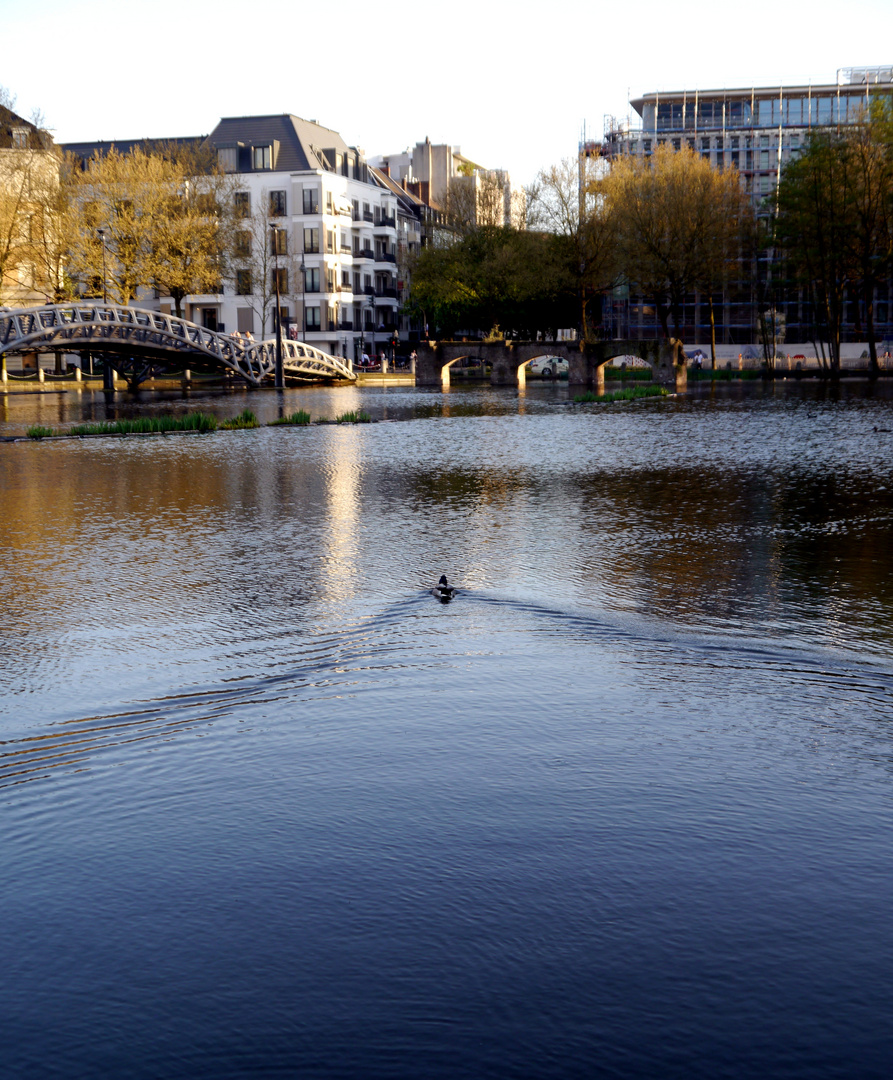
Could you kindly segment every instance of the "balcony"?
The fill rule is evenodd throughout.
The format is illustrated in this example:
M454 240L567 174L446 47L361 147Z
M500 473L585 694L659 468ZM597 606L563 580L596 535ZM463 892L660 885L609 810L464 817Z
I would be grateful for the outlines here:
M375 230L394 229L396 226L396 221L395 217L389 217L382 215L379 221L375 223L374 228Z
M378 298L384 298L397 299L397 288L387 288L376 288L374 291L374 295Z
M396 264L396 254L389 252L381 252L375 255L375 261Z
M339 325L339 330L353 330L353 324L352 320L348 319L342 319Z
M376 296L376 291L374 287L370 285L363 287L362 292L364 295L371 296Z
M374 222L373 214L371 210L363 210L363 220L370 223Z

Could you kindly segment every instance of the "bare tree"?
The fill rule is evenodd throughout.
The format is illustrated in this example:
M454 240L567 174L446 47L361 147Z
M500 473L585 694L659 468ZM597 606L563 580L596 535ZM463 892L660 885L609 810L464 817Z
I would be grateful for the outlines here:
M259 319L261 337L274 334L275 283L274 272L278 275L280 301L292 298L297 307L299 295L303 298L303 283L301 279L301 252L286 228L285 219L278 219L272 212L269 192L263 188L256 206L247 205L244 197L235 202L235 216L231 227L228 277L233 283L237 293Z
M584 158L579 161L567 158L540 172L527 192L528 227L552 233L563 238L568 270L577 283L581 337L585 340L589 335L592 323L590 308L594 296L615 285L618 273L612 206L597 193L604 164Z
M475 170L465 175L451 177L446 190L440 193L437 200L442 212L444 225L455 235L466 236L480 228L499 228L507 225L506 188L505 176L497 170Z
M59 155L48 133L42 128L22 120L10 110L16 99L6 88L0 88L0 221L0 304L11 301L30 303L55 291L44 270L41 254L42 244L58 233L52 226L52 211L59 192Z

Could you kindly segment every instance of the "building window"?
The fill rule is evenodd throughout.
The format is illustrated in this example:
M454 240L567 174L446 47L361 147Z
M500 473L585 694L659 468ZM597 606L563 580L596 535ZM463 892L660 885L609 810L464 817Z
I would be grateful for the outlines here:
M250 216L251 210L251 201L249 192L237 192L234 196L235 217L240 218L246 218Z
M12 128L12 143L14 148L23 149L27 148L28 144L28 137L29 133L27 128L20 127Z
M677 151L681 149L681 140L678 138L673 138L672 143L673 149Z
M304 228L304 252L312 254L319 253L319 228Z
M352 221L360 221L360 216L359 201L355 198L352 202Z
M286 216L286 191L271 191L269 194L269 212L271 217L281 217Z
M330 215L334 213L332 192L326 192L326 213Z
M236 275L236 291L237 295L251 295L252 291L251 284L251 270L237 270Z
M261 146L257 147L252 147L252 167L256 170L270 170L272 166L271 155L271 146Z
M218 165L221 170L226 173L233 173L237 171L238 167L238 161L237 159L238 151L236 147L222 147L217 150Z
M271 275L271 289L276 290L278 281L278 289L280 294L288 292L288 272L287 268L273 268Z
M305 268L304 273L304 292L320 292L320 272L318 268Z
M319 306L306 307L305 319L306 317L306 326L307 330L320 330L320 310Z
M251 236L247 231L241 230L235 234L235 256L240 259L248 259L251 255Z
M351 275L349 270L342 269L342 287L348 291L350 291L351 287Z
M319 198L318 189L312 188L305 188L303 191L303 214L319 214Z
M288 245L287 240L288 236L287 229L277 228L270 231L270 246L272 255L286 255L288 252Z
M701 149L709 151L710 147L710 138L701 138Z

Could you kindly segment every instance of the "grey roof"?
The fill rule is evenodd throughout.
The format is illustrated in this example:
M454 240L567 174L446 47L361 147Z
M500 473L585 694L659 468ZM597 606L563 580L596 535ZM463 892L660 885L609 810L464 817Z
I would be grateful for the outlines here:
M209 137L209 141L216 147L231 145L257 146L278 144L278 152L273 165L274 171L299 171L323 169L333 170L336 162L324 160L322 155L330 149L346 155L352 151L338 133L314 122L289 114L222 118Z
M87 142L77 142L61 144L63 151L77 155L86 161L96 155L104 156L114 149L121 154L127 154L136 149L152 150L168 146L176 146L204 142L207 136L202 136L130 139L126 140L102 140Z
M63 149L74 153L86 160L97 154L104 156L113 148L125 154L136 148L159 148L163 146L206 141L216 148L227 147L242 147L246 153L251 146L275 146L273 171L290 172L316 170L335 171L334 154L353 155L358 161L362 158L357 150L348 146L338 133L317 123L289 114L272 115L222 118L209 136L202 136L162 139L139 139L70 143L63 144ZM240 171L250 171L249 156L240 155Z

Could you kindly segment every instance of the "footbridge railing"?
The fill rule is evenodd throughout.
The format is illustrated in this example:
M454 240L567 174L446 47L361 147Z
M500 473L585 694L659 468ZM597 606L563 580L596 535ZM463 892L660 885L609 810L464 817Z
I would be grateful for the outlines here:
M112 304L89 302L0 311L0 353L48 352L93 352L166 361L187 359L192 366L208 366L229 369L256 386L273 377L275 372L275 338L255 343L214 331L166 313ZM301 379L335 378L353 380L357 378L345 360L328 354L305 343L282 339L283 365L285 375Z

